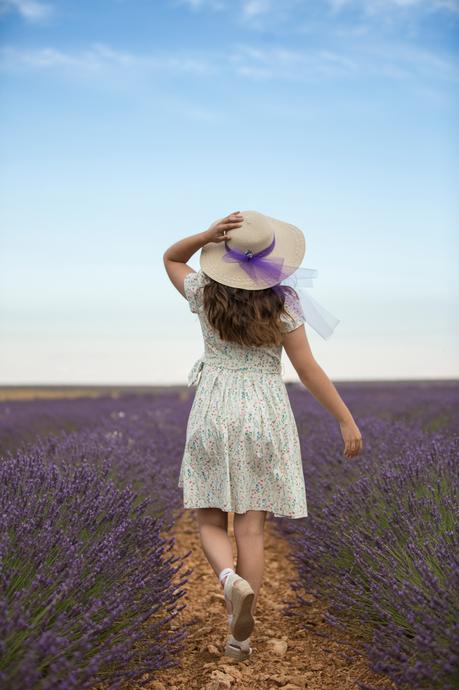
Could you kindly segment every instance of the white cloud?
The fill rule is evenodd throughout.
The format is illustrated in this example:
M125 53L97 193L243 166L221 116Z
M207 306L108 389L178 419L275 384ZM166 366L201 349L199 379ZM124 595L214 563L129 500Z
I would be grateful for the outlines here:
M290 81L308 81L327 76L338 76L355 72L358 66L351 58L329 50L315 50L307 51L284 48L262 49L249 46L240 46L230 58L238 74L249 77L264 79L278 79Z
M400 65L405 67L411 75L432 78L434 81L439 79L459 83L459 65L457 60L449 57L444 57L416 47L400 44L399 45L390 47L390 55L394 65ZM383 54L387 54L387 47L383 46L379 49L381 58Z
M321 7L325 10L329 10L333 14L337 14L348 9L357 9L370 16L401 10L424 10L428 12L445 10L454 13L459 13L459 0L319 0L315 3L311 3L310 0L170 0L174 6L184 6L193 11L208 10L231 10L243 20L247 22L253 21L256 27L260 27L259 20L264 19L282 20L292 16L296 10L303 15L317 15Z
M269 48L236 43L233 49L215 53L198 54L189 52L181 54L176 52L138 53L120 50L103 43L96 43L78 51L67 51L50 47L27 50L6 46L0 49L0 71L52 70L80 78L103 80L112 77L115 84L129 84L138 79L147 78L154 74L203 76L235 75L243 78L308 82L326 79L363 77L367 76L411 80L426 85L440 81L457 83L459 79L459 65L457 59L445 55L435 54L421 48L400 43L379 41L370 38L363 43L352 43L340 48L295 49L279 46ZM195 117L205 119L208 115L195 110Z
M315 50L295 50L283 48L255 48L245 45L240 45L229 58L236 72L243 77L265 80L277 80L309 82L324 78L343 78L368 75L398 80L402 79L420 82L438 81L459 82L459 66L458 61L448 57L443 57L415 47L393 43L377 43L369 40L366 45L340 50L319 49Z
M376 15L382 13L387 13L399 9L422 9L429 12L444 10L455 13L459 13L459 0L326 0L332 13L336 14L349 8L360 8L366 15Z
M0 0L0 16L8 13L12 11L20 14L26 21L33 22L39 22L48 18L53 13L53 8L49 3L40 2L37 0Z
M271 10L271 4L269 0L244 0L242 7L242 14L245 18L249 18L257 17L261 15L265 14Z
M204 5L204 0L178 0L180 1L176 4L183 4L189 6L192 10L199 9Z
M339 12L339 11L347 6L352 3L352 0L328 0L328 3L332 12Z
M227 4L225 0L174 0L173 4L176 6L185 6L193 11L197 11L205 9L209 9L214 11L218 11L223 10L227 8Z
M291 17L295 8L307 8L307 4L310 0L170 0L172 6L186 7L194 12L209 10L217 11L226 10L230 16L231 14L244 25L252 29L263 29L266 21L271 24L278 24L289 20Z
M79 73L104 73L108 70L115 69L131 69L136 72L140 70L147 73L153 71L170 73L213 74L215 69L210 58L186 54L182 55L175 53L142 54L119 50L102 43L94 43L88 49L72 52L48 47L39 49L25 50L9 46L3 47L0 51L0 67L4 70L27 68L38 69L56 69L63 68Z

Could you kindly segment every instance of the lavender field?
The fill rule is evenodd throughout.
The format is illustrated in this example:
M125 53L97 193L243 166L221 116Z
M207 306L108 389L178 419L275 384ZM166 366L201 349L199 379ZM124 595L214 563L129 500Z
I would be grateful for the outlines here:
M189 389L104 394L97 398L9 400L0 403L0 512L3 520L0 541L0 686L5 689L116 688L129 679L176 664L188 631L174 628L173 619L182 607L180 586L189 574L186 559L171 559L168 531L182 510L178 477L192 395ZM335 384L361 429L365 444L363 454L351 460L344 458L338 424L300 384L287 385L300 436L310 516L300 520L274 520L277 530L293 544L298 577L292 584L297 596L296 609L308 608L306 592L315 592L329 601L329 624L357 632L375 671L388 675L397 690L452 690L459 687L459 638L458 459L459 383L431 383Z

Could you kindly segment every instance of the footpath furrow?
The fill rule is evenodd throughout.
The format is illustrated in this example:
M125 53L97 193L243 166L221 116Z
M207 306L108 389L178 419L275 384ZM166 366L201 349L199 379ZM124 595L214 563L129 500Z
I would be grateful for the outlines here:
M266 521L264 582L257 606L256 627L252 635L253 655L245 662L237 662L223 655L227 631L226 612L221 588L201 549L194 511L186 510L177 520L172 531L176 540L172 553L182 556L191 550L185 568L194 568L183 588L187 591L180 601L188 605L175 617L174 626L196 619L189 629L187 642L178 668L163 669L154 678L145 676L142 682L135 685L136 690L276 690L280 689L289 690L357 690L357 680L381 689L393 689L389 680L372 672L365 657L351 650L352 640L333 630L323 619L326 605L311 596L308 611L288 616L282 614L288 602L296 599L289 583L295 580L295 569L288 557L290 546L288 542L277 535L272 520ZM229 515L229 531L233 541L233 552L236 557L233 527L233 514Z

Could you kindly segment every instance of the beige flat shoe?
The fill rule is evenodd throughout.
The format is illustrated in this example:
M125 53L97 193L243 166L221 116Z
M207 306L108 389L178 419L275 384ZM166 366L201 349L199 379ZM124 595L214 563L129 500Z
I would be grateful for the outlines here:
M242 661L248 659L252 653L252 647L249 646L247 649L242 649L233 636L229 633L224 651L224 655L228 656L238 661Z
M251 611L254 598L254 592L249 582L233 572L227 576L224 585L224 594L227 600L231 602L233 615L230 628L230 632L237 641L245 640L249 637L253 630L255 622Z

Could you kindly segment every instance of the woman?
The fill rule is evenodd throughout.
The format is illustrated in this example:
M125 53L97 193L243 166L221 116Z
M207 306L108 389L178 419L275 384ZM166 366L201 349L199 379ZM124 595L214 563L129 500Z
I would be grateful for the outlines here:
M301 264L305 251L305 238L300 228L254 211L238 211L216 221L207 230L180 240L167 249L163 256L165 267L171 281L188 302L192 312L198 314L206 350L190 371L188 384L198 386L188 420L185 446L178 485L183 488L184 507L196 510L201 542L205 554L222 585L228 614L229 632L225 654L241 660L251 655L250 638L255 623L254 616L264 570L264 525L268 510L278 517L304 518L308 515L303 471L298 432L282 374L281 353L285 350L302 383L338 421L344 444L343 453L348 459L356 456L363 447L361 434L349 410L333 384L313 357L304 328L305 317L300 296L287 282ZM234 532L237 545L237 563L234 571L232 546L227 532L229 512L234 512ZM186 263L199 248L201 269L197 272ZM310 323L327 325L316 311Z

